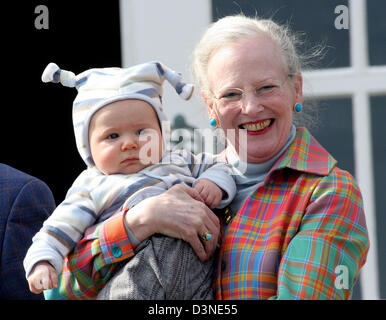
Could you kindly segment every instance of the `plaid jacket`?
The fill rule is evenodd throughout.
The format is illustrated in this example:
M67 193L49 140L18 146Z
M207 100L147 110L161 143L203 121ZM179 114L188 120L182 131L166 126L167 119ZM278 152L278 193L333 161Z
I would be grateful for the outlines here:
M262 185L248 199L230 222L219 253L218 266L214 281L217 299L350 299L353 286L357 279L360 268L364 265L369 245L361 194L352 176L348 173L336 167L336 160L303 128L298 128L294 141L269 172ZM53 292L46 292L46 298L93 299L108 280L116 267L117 263L134 255L134 246L130 244L127 238L123 222L124 212L120 212L102 224L90 228L75 250L66 260L64 271L61 276L59 289Z
M360 269L364 265L369 245L361 194L352 176L347 172L336 167L336 161L309 133L305 128L298 129L294 141L269 172L263 183L246 201L229 225L221 247L216 280L216 299L349 299Z

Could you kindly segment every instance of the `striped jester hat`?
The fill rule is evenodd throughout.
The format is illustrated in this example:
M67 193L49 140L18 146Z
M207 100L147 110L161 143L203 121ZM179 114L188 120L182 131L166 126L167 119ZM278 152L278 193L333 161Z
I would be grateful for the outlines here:
M181 74L174 71L159 62L149 62L126 68L100 68L87 70L77 75L72 72L60 69L55 63L50 63L45 69L42 75L42 81L47 82L60 83L65 86L70 87L76 87L78 93L73 103L73 123L77 148L82 158L88 167L94 165L90 150L88 138L88 131L90 120L94 113L102 107L113 102L126 99L138 99L149 103L154 109L161 123L167 119L162 107L162 86L165 79L174 87L179 96L185 100L190 99L194 88L192 84L186 84L181 81Z

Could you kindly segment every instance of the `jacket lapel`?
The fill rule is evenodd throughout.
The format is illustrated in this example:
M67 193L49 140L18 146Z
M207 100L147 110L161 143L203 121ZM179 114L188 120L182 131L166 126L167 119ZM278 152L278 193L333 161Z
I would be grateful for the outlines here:
M274 171L286 168L324 176L329 174L336 164L337 162L317 141L309 132L306 128L298 128L294 140L284 154L276 162L266 177L265 182L267 182Z

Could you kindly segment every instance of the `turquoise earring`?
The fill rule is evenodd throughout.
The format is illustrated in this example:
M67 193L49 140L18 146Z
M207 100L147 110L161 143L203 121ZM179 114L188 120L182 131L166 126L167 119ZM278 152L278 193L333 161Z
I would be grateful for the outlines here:
M211 118L209 122L209 123L212 127L216 127L217 126L217 122L215 118Z
M294 105L293 110L294 112L298 113L302 112L303 108L302 104L298 103Z

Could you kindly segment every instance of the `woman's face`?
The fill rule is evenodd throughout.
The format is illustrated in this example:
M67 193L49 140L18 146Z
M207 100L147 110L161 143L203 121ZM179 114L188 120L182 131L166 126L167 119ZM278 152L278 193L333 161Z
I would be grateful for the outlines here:
M234 147L242 159L245 153L249 162L263 162L273 157L284 145L288 137L292 121L292 107L297 103L303 103L302 96L302 79L300 73L290 78L287 74L280 48L268 36L261 35L245 39L234 44L222 46L212 53L208 66L208 75L209 87L212 94L208 96L202 93L204 99L209 109L210 116L215 117L229 139L232 130L234 134ZM243 143L239 135L241 129L246 131L247 143Z

